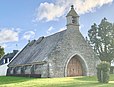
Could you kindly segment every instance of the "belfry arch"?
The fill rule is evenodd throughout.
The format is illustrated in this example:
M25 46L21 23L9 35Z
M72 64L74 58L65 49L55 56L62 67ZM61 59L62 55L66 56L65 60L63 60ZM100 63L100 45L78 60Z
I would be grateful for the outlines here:
M86 76L87 74L87 69L88 71L87 65L84 59L78 55L77 54L73 56L68 59L65 67L65 76L69 77L80 76Z

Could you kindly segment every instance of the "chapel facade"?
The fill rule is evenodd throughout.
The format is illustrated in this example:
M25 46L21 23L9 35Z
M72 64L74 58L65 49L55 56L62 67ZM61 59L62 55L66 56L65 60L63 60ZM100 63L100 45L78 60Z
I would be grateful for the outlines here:
M96 67L99 62L99 60L97 56L95 54L93 50L86 41L82 35L79 30L79 16L74 9L73 5L72 7L71 5L71 9L68 13L66 17L67 21L67 25L66 23L67 29L65 30L46 37L41 37L37 40L34 40L27 44L14 58L10 63L8 66L9 67L7 73L7 75L29 76L38 77L61 77L84 76L91 76L96 75Z

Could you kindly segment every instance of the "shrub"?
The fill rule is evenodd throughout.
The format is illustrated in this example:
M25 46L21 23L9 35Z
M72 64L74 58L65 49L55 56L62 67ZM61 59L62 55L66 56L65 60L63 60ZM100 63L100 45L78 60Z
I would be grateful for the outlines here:
M101 62L97 67L97 77L99 82L102 83L108 83L109 81L109 75L110 67L110 63L109 63L105 61Z

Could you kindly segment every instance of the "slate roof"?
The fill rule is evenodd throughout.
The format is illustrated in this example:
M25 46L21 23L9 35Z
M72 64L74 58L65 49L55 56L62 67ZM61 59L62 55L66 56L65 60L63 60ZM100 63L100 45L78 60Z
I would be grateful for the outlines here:
M22 50L23 51L19 51L21 52L16 56L15 56L14 60L7 66L14 66L27 64L31 64L35 62L40 62L44 61L56 46L59 40L60 41L62 39L64 34L66 30L59 32L49 36L45 37L41 37L37 40L34 40L27 44Z

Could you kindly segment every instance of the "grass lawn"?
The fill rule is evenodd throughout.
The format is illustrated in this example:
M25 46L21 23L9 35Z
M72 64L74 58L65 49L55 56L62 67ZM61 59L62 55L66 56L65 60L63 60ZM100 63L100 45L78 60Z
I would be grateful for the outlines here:
M86 77L88 76L78 77L73 77L57 78L30 78L20 77L16 77L6 76L8 77L2 76L0 78L0 87L114 87L114 75L111 75L110 78L110 82L108 84L104 84L98 83L97 78L95 77L88 77L90 76Z

